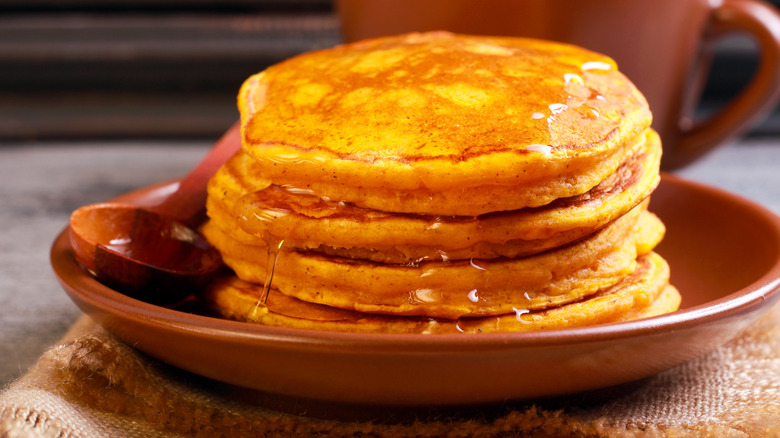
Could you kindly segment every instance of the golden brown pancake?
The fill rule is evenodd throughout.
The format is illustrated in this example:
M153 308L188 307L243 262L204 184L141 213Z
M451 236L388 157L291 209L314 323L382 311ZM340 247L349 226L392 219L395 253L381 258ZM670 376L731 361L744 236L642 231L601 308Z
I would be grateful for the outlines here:
M207 207L210 220L201 229L235 274L216 282L204 295L217 311L228 317L259 322L263 284L268 282L270 312L261 321L272 325L361 332L432 333L519 331L582 326L640 318L677 309L680 294L668 282L668 266L653 250L664 236L664 225L647 209L650 194L659 182L660 138L650 127L651 115L643 97L608 57L566 44L520 38L467 36L435 31L380 38L296 56L247 79L238 94L243 148L209 181Z
M280 292L309 302L365 312L432 316L452 319L466 315L492 315L506 313L514 307L529 309L542 309L577 300L615 283L634 270L639 248L653 248L663 236L663 224L640 206L584 240L534 256L514 259L502 258L491 260L472 259L463 261L431 262L409 265L393 265L286 250L283 245L278 257L272 283ZM268 262L267 247L242 244L210 221L201 231L221 253L224 261L243 280L263 285L266 279Z
M209 186L209 214L214 221L231 225L225 229L234 228L234 224L255 237L233 236L246 243L264 246L263 239L284 240L286 248L307 249L326 254L390 263L404 263L428 260L457 260L475 258L517 257L530 255L574 241L587 235L624 214L646 199L657 185L661 146L656 133L648 131L645 147L624 162L615 173L606 178L587 193L554 201L546 206L483 215L478 217L457 217L402 214L366 209L342 202L328 201L311 194L290 190L271 184L250 194L244 172L251 172L244 164L250 158L240 152L215 175Z
M547 310L532 312L519 308L505 315L477 318L463 318L456 320L446 320L423 317L410 317L369 314L309 303L289 297L271 289L267 303L269 312L259 319L258 300L262 295L262 286L240 280L234 276L225 277L213 283L205 293L205 299L214 310L229 318L278 326L333 331L373 333L479 333L542 330L578 327L637 319L674 311L679 306L680 296L676 289L668 284L669 270L665 261L654 252L638 258L636 270L620 282L584 300Z
M276 184L314 191L316 195L382 211L443 215L475 215L544 205L554 200L585 193L610 174L637 149L635 140L650 126L651 116L645 100L608 57L569 45L530 39L467 36L437 32L380 38L304 54L271 67L247 80L239 92L243 145L262 175Z

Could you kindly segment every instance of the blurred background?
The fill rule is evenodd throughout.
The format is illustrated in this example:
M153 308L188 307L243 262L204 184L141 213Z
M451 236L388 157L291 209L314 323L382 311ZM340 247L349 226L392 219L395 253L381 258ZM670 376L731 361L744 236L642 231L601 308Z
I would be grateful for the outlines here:
M70 137L214 137L226 129L238 116L235 106L235 95L244 79L267 66L304 51L335 45L340 42L339 27L329 0L0 0L0 139L37 140Z
M15 141L79 138L215 138L236 118L235 96L239 86L246 77L272 64L301 52L331 46L341 42L339 24L331 0L0 0L0 141ZM718 44L713 74L709 78L700 112L706 113L737 92L750 77L756 66L753 44L750 39L736 36ZM777 134L780 129L780 112L776 111L749 133L754 136ZM770 0L776 6L780 6L780 0Z

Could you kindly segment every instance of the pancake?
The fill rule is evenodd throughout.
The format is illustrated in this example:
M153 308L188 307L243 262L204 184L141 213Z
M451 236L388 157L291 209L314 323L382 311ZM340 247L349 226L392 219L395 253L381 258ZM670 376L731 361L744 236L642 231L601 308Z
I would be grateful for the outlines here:
M242 149L209 180L206 223L200 229L234 273L212 284L203 298L224 316L273 325L343 331L393 333L439 333L521 331L584 326L646 317L677 309L680 293L670 284L667 263L652 251L666 232L660 220L646 209L659 180L660 138L650 127L652 117L643 96L606 56L566 44L522 38L469 36L434 31L379 38L299 55L246 79L238 94ZM265 312L263 291L267 291L269 314Z
M651 117L646 101L610 58L575 46L532 39L454 35L443 31L381 38L303 54L269 68L245 81L239 93L243 146L264 179L365 208L390 212L467 216L546 205L556 199L580 195L592 189L637 150L637 138L650 127Z
M634 270L638 248L650 249L663 237L663 224L642 205L587 238L573 244L530 257L421 263L408 265L393 265L287 250L283 245L278 254L272 284L280 292L309 302L365 312L431 316L454 319L463 316L503 314L516 307L534 310L551 307L574 301L616 283ZM212 222L208 222L201 231L222 255L224 262L234 270L240 279L262 285L266 280L268 260L268 247L242 244Z
M643 148L587 193L554 201L546 206L472 217L462 216L457 217L399 214L361 208L344 202L328 201L316 196L270 184L254 192L244 182L246 172L252 174L251 166L246 166L247 155L240 153L218 171L209 185L209 216L217 222L236 224L244 231L257 238L234 236L246 243L263 245L262 239L284 240L286 248L305 249L326 254L389 263L404 263L428 260L459 260L473 258L519 257L533 254L572 242L589 234L626 213L648 197L658 184L661 148L657 133L647 131Z
M654 252L638 258L636 270L620 282L584 300L543 311L529 312L524 309L518 309L504 315L480 318L464 318L457 320L446 320L423 317L410 317L368 314L309 303L289 297L271 288L267 303L269 312L259 319L256 305L262 294L262 286L245 282L234 276L227 276L216 281L205 291L204 298L213 309L228 318L276 326L347 332L380 333L406 333L421 334L515 332L579 327L644 318L676 310L680 302L680 296L677 290L668 284L669 270L665 261Z

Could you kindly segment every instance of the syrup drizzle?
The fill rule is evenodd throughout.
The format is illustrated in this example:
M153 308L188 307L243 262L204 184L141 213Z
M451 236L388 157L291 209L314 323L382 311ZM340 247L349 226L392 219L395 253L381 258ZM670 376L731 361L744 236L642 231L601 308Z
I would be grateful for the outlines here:
M522 315L530 313L530 310L526 309L521 309L513 307L517 321L524 324L530 324L531 322L532 321L528 321L523 318L522 319Z
M262 294L249 313L250 319L261 322L263 318L268 312L267 302L280 250L285 240L277 240L279 241L269 242L267 253L268 257L267 259L266 274Z

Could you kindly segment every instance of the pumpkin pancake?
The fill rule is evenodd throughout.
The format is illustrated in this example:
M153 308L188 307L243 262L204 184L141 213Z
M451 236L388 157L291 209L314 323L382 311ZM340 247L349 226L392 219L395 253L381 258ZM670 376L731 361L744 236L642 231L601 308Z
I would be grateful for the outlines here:
M611 175L585 194L556 200L546 206L483 215L478 217L399 214L361 208L348 203L325 200L317 196L270 184L250 194L251 187L243 182L249 178L242 172L254 172L246 165L247 155L239 153L215 175L209 186L209 215L214 221L235 224L258 239L284 240L286 248L305 249L343 257L364 259L387 263L403 263L427 260L454 260L474 258L519 257L533 254L568 243L587 235L624 214L646 199L657 185L661 148L657 133L647 130L644 147L626 161ZM252 238L243 238L244 242L252 244Z
M264 324L342 331L392 333L440 333L518 331L584 326L645 317L677 309L681 296L668 282L668 265L652 251L664 236L664 226L646 207L659 179L660 139L652 129L647 102L610 58L575 46L524 38L467 36L435 31L379 38L296 56L247 79L238 95L243 147L209 181L207 205L209 219L201 229L235 274L216 281L203 296L223 316L259 321L266 279L269 311L262 319Z
M243 146L262 178L279 185L312 191L316 195L380 211L451 216L476 216L491 212L542 206L555 200L587 193L635 153L652 119L645 99L617 69L611 58L570 45L523 38L466 36L437 32L380 38L298 55L247 79L239 93Z
M535 310L561 305L581 298L616 283L634 270L639 248L650 249L662 239L663 225L655 216L647 212L643 204L587 238L567 246L524 258L473 259L464 261L432 262L404 265L392 265L289 250L283 246L278 255L272 285L282 293L310 302L365 312L432 316L452 319L468 315L495 315L509 312L514 307ZM211 221L202 226L202 232L221 253L225 262L244 281L263 284L266 278L268 255L267 247L243 244Z
M668 264L659 256L652 252L637 259L637 269L618 283L583 300L547 310L534 311L518 308L507 314L489 317L448 320L423 317L411 317L369 314L309 303L282 294L272 288L267 299L268 313L263 315L258 311L258 300L262 297L263 287L256 284L245 282L234 276L229 276L216 280L203 294L204 299L216 311L229 318L278 326L331 331L377 333L403 333L422 334L511 332L578 327L623 321L658 315L676 310L680 302L680 296L676 289L668 284L669 273Z

